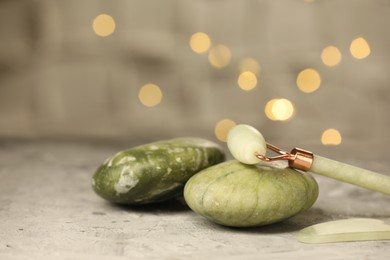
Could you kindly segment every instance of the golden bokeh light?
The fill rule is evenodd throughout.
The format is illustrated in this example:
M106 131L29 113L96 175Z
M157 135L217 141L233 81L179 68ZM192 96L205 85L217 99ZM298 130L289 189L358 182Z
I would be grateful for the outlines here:
M321 57L322 62L327 66L331 67L335 66L341 62L342 57L341 53L337 47L333 46L329 46L327 47L326 47L322 50Z
M227 46L220 44L210 49L208 57L210 63L213 67L218 68L223 68L230 64L231 57L231 53L230 49Z
M272 120L274 121L278 120L277 119L274 115L272 111L272 110L274 103L278 100L276 99L270 99L272 100L268 101L265 107L265 110L264 111L267 117Z
M259 74L261 70L260 64L254 59L252 58L246 58L242 60L241 60L239 64L239 69L241 72L248 71L249 71L257 75L259 75Z
M285 121L290 119L293 117L295 110L293 105L292 102L287 99L273 99L269 101L268 101L265 107L265 113L268 118L274 121Z
M298 74L297 78L296 83L298 87L302 92L309 93L316 91L320 86L321 82L321 78L319 73L316 69L308 68L303 70Z
M257 78L255 74L253 72L249 71L243 71L239 76L237 82L239 86L242 90L249 91L255 88L257 84Z
M290 100L284 99L277 99L279 100L275 101L272 107L272 113L275 117L276 119L280 121L284 121L289 119L293 116L294 112L294 107Z
M368 43L363 37L360 37L353 40L350 45L350 51L352 56L357 59L363 59L369 56L371 52L370 47Z
M205 33L201 32L196 32L198 33L194 33L190 38L189 44L191 49L195 52L198 53L203 53L209 50L211 43L210 37Z
M338 130L332 128L325 130L322 134L321 141L323 145L337 145L341 144L342 140L342 138L340 133Z
M154 84L146 84L140 88L138 97L139 97L140 102L144 105L148 107L152 107L158 105L161 101L163 96L160 87Z
M105 37L110 35L115 31L116 25L114 20L113 17L107 14L100 14L94 18L92 25L94 31L98 36Z
M228 134L231 128L235 126L236 124L233 120L229 119L223 119L219 121L218 121L215 127L215 129L214 131L217 138L219 140L226 143Z

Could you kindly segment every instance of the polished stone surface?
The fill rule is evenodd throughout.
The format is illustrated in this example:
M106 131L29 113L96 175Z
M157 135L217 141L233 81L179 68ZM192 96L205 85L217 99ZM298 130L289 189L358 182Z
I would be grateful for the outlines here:
M315 175L320 187L320 197L310 210L281 223L257 228L236 229L227 228L211 223L189 210L181 199L160 204L138 207L121 207L107 203L93 193L90 182L93 172L104 159L115 152L135 144L123 142L21 141L2 140L0 144L0 259L197 259L287 259L387 259L390 251L390 241L371 241L314 245L299 243L296 238L297 231L309 225L331 220L359 217L375 218L390 222L390 197ZM390 162L383 156L368 158L365 165L373 170L385 172L390 166ZM352 164L359 164L358 157L338 155Z

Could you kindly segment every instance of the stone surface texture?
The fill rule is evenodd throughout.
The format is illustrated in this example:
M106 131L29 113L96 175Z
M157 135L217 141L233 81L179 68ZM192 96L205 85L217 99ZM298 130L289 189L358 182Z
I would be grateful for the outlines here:
M0 145L0 259L88 259L95 260L114 259L292 259L388 259L390 241L371 241L314 245L299 243L296 238L297 231L309 225L331 220L359 217L377 218L389 223L390 219L390 197L315 175L321 189L319 198L311 209L297 216L278 224L257 228L236 229L223 227L212 223L192 212L181 199L153 205L138 207L122 207L111 204L98 197L91 189L91 177L94 171L103 160L114 153L135 144L136 142L39 141L3 140ZM379 157L366 159L366 166L374 170L384 172L389 169L389 161ZM340 159L344 159L353 164L360 164L360 156L346 158L334 152Z

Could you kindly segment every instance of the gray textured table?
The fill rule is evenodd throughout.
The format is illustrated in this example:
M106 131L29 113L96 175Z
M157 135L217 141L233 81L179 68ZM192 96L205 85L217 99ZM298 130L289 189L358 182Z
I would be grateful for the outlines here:
M130 145L125 142L107 143L99 142L18 141L2 140L0 144L0 259L196 259L300 259L387 259L390 254L390 241L372 241L313 245L297 242L296 235L297 231L309 225L329 220L357 217L373 217L390 222L390 197L317 176L315 176L320 186L320 197L312 209L281 223L259 228L237 229L226 228L211 223L189 210L181 199L151 206L135 207L121 207L109 204L95 195L90 186L90 178L97 166L109 155ZM383 171L390 167L390 161L379 158L370 158L367 166L374 170Z

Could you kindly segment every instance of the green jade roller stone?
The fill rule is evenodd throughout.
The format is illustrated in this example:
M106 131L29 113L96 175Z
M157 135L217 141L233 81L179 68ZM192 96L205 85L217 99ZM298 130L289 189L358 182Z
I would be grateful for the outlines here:
M275 162L261 163L254 165L243 164L235 160L231 160L205 169L193 176L186 184L184 190L184 196L185 200L191 209L197 213L216 223L227 226L236 227L241 227L260 226L275 223L284 220L297 214L311 207L318 197L318 186L316 181L310 174L292 169L287 167L282 162Z
M120 152L107 159L96 171L92 179L92 188L99 196L111 202L128 205L145 204L167 200L182 194L184 185L189 178L201 170L226 160L223 150L216 144L210 141L199 138L177 138L175 139L156 142L135 147Z
M305 171L309 170L311 172L364 188L385 194L390 195L390 176L382 174L330 159L317 155L312 154L312 160L308 169L304 169ZM262 135L258 130L251 126L242 124L233 127L229 132L227 142L229 150L235 159L246 164L255 164L263 160L257 156L260 155L265 156L267 145Z

